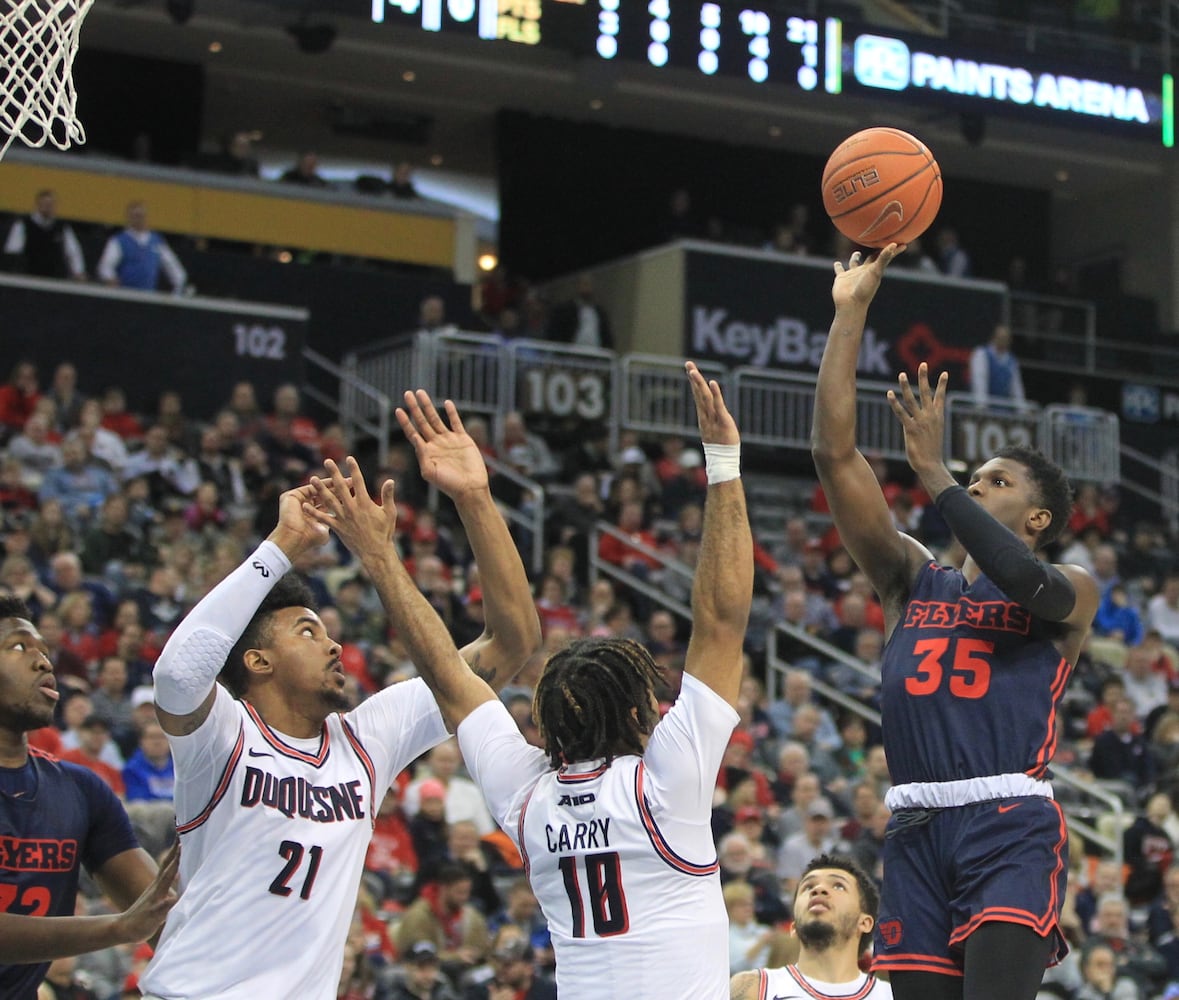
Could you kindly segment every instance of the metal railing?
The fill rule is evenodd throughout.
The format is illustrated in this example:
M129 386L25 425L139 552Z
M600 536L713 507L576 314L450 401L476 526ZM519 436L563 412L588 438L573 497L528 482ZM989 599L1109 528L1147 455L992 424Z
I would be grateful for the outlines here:
M1053 784L1058 783L1081 795L1097 800L1107 807L1108 811L1119 818L1126 812L1121 798L1105 789L1093 780L1081 777L1066 766L1054 763L1052 767ZM1104 850L1108 851L1120 868L1123 861L1124 851L1120 828L1114 837L1108 837L1086 820L1070 813L1066 804L1061 805L1068 818L1068 824L1085 838Z
M508 523L524 531L529 538L530 568L534 575L541 574L544 561L545 539L546 495L542 484L523 475L510 466L494 458L485 455L485 462L491 472L512 482L529 495L529 503L522 510L500 501L498 505Z
M496 419L515 409L533 418L578 429L595 422L608 428L612 450L622 429L653 435L695 436L697 429L694 406L680 358L642 354L619 355L612 352L530 340L506 342L493 335L455 332L439 334L420 333L372 345L348 355L341 369L350 376L341 389L341 411L354 426L380 427L382 399L399 400L406 389L422 387L437 398L452 398L463 413ZM947 442L949 454L967 467L983 462L999 448L1017 443L1039 447L1077 482L1115 483L1121 479L1121 457L1130 453L1119 442L1120 424L1116 414L1094 408L1056 405L1042 408L1030 403L1017 409L977 405L967 392L947 395ZM809 451L815 389L813 373L740 367L728 371L716 363L701 364L704 375L721 381L746 443L778 449ZM857 395L857 432L860 448L900 463L905 460L903 430L890 411L886 396L890 383L860 382ZM1179 503L1179 486L1173 462L1152 475L1161 484L1154 490L1127 482L1122 485L1147 497L1157 494L1171 519Z
M308 347L303 347L302 356L306 362L337 380L339 392L334 396L305 381L302 390L306 396L337 415L345 433L345 439L350 449L357 446L360 431L376 440L378 464L383 467L386 463L390 436L393 405L389 397L380 392L348 370Z
M817 653L848 666L878 687L881 678L857 658L797 627L784 622L778 622L771 627L767 636L767 695L772 701L778 698L778 679L783 677L794 665L778 655L779 635L784 634L815 649ZM811 674L812 689L829 701L877 726L881 725L881 716L878 711Z
M676 574L690 586L694 575L693 570L682 562L669 556L665 553L633 538L609 522L598 521L589 538L589 576L591 587L599 575L605 576L642 595L654 603L691 622L692 618L691 607L670 595L659 585L644 579L602 558L599 554L599 543L602 535L613 537L637 552L657 562L661 574Z
M698 433L696 413L690 387L684 373L684 359L660 355L628 354L620 359L620 382L621 386L619 416L622 425L628 429L655 435L691 436ZM728 374L726 367L715 363L699 362L697 366L706 379L716 379L724 384Z

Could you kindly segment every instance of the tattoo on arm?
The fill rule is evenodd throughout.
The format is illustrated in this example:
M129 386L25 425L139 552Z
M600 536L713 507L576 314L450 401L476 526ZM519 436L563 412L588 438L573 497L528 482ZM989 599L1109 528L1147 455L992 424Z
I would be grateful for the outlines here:
M756 977L743 973L732 978L730 990L730 1000L756 1000L757 993L756 982Z
M470 655L469 664L471 671L478 677L493 687L496 674L495 667L482 665L482 650L476 650Z

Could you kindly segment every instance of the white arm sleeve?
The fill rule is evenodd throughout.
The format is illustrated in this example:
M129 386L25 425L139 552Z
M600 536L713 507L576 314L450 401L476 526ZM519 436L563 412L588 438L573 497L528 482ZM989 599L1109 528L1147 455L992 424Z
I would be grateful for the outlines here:
M175 630L162 651L153 672L156 704L165 711L178 716L190 714L200 707L212 688L228 654L271 589L291 566L286 556L273 542L265 541L243 563L198 603Z

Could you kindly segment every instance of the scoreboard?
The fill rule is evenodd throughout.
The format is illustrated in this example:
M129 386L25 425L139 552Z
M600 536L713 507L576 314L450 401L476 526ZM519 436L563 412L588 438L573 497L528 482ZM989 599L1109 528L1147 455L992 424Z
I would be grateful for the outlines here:
M816 15L802 1L794 13L786 3L752 4L674 0L370 0L372 22L420 31L464 34L493 44L554 47L584 58L685 70L703 77L745 77L752 85L779 84L805 93L845 94L1023 118L1043 124L1056 124L1147 138L1171 147L1174 140L1173 82L1170 74L1104 70L1068 65L1041 54L976 50L945 39L900 33L855 24L840 17Z

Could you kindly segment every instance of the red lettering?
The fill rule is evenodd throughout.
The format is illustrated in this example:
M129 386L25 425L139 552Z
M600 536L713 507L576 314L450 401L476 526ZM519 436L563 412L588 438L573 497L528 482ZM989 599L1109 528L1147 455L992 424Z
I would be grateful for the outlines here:
M0 837L0 870L19 871L42 871L61 872L73 870L77 856L77 844L76 840L34 839L19 839L11 837Z

